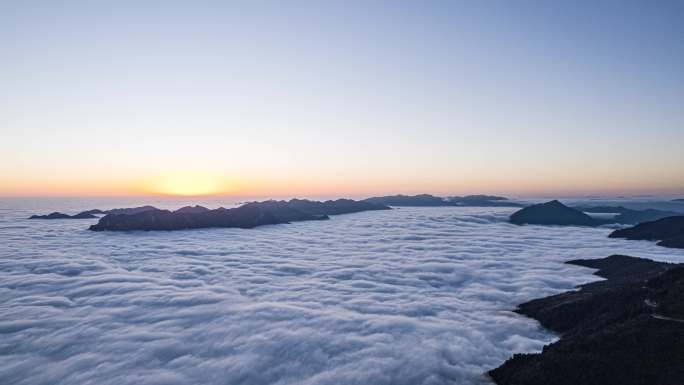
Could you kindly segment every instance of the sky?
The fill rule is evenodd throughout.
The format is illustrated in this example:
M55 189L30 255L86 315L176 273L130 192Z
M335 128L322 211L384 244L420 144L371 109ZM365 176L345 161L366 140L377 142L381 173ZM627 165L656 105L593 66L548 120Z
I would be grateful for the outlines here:
M395 193L550 195L684 194L684 1L241 1L0 1L0 196L182 194L219 194L249 196L358 196Z

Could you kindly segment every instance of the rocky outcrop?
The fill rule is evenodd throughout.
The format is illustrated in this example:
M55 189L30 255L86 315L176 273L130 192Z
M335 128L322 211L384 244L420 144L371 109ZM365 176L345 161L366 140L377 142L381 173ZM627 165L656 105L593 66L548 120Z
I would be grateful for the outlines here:
M373 210L384 210L390 208L386 206L367 202L342 199L334 201L319 202L303 200L252 202L233 209L219 208L214 210L193 208L174 211L154 209L132 214L109 214L101 218L97 224L91 226L89 230L98 231L160 230L173 230L218 227L252 228L257 226L311 220L323 220L328 219L328 215L333 215Z
M88 219L97 218L96 216L91 214L87 212L83 212L75 215L70 215L58 212L54 212L47 215L33 215L28 218L31 219L51 219L49 220L56 219Z
M610 238L624 238L632 240L642 240L659 241L657 244L661 246L675 248L684 248L684 216L671 216L654 221L641 223L635 226L628 228L616 230L609 235Z
M526 207L514 213L510 217L510 222L516 224L563 225L590 226L595 226L605 223L596 219L580 211L569 207L556 200L547 202Z
M581 286L580 291L573 291L536 300L520 305L517 312L538 320L543 326L561 334L561 340L547 346L538 354L516 354L499 367L489 372L492 379L499 385L647 385L668 385L681 383L684 376L684 265L670 264L624 256L613 256L596 260L575 260L568 263L600 269L595 274L608 279Z

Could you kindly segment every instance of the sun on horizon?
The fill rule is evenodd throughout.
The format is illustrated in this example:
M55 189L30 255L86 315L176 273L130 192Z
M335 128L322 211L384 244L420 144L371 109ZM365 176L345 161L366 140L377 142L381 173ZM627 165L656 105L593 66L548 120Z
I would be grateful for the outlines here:
M205 196L226 194L233 191L235 186L226 178L220 175L205 172L191 171L183 171L179 172L171 172L154 177L142 183L141 189L143 192L161 195L182 196Z
M684 0L280 1L0 0L0 265L0 385L240 384L249 385L548 385L684 385L684 21Z

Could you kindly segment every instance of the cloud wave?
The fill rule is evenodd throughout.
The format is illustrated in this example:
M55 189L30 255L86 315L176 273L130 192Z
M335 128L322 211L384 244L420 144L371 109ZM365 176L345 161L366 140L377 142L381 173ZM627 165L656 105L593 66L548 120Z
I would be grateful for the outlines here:
M406 208L338 216L326 222L307 222L251 229L212 229L162 233L96 233L85 231L85 223L29 223L22 212L4 211L0 220L0 351L0 383L7 384L279 384L392 384L397 385L480 384L489 382L482 373L502 363L512 352L535 351L555 338L530 320L510 312L519 302L573 288L577 284L595 279L589 269L560 264L568 259L600 257L620 253L665 260L684 261L684 252L656 247L652 243L607 239L610 229L516 226L506 223L510 208Z

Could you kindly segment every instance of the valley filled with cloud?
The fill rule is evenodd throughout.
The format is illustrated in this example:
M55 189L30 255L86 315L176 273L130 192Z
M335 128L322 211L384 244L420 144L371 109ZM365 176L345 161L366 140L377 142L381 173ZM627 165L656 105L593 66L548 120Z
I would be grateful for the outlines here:
M336 216L330 220L267 226L249 230L217 229L159 232L98 233L85 230L90 221L30 222L23 211L3 210L0 226L0 361L0 384L122 384L163 385L196 383L211 384L394 384L480 384L490 382L482 373L503 363L513 352L536 351L556 338L532 320L511 312L520 302L573 288L578 284L598 279L590 269L561 264L574 258L599 258L618 253L684 263L684 250L663 249L649 242L608 239L609 228L518 226L506 223L512 208L405 208Z

